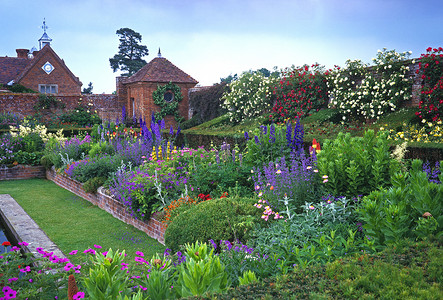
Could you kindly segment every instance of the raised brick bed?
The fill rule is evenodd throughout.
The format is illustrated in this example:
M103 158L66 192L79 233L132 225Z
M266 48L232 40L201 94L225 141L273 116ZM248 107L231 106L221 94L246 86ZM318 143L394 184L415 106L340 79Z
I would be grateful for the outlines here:
M133 217L126 210L122 203L115 199L103 193L102 188L99 188L96 194L87 193L82 189L82 184L64 175L59 174L58 175L54 169L46 170L46 178L49 180L81 197L104 210L108 212L116 218L146 233L151 237L157 240L164 245L164 235L166 228L164 224L157 220L151 218L148 222L144 222Z
M45 173L45 168L42 166L19 165L18 165L12 167L0 166L0 180L15 180L20 179L41 178L45 178L46 174Z

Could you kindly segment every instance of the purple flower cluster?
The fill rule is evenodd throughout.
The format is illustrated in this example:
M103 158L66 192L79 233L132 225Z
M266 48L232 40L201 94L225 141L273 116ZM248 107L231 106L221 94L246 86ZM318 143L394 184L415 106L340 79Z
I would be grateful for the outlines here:
M299 118L298 117L294 128L294 134L292 137L292 124L289 122L287 122L286 126L286 134L287 146L291 148L294 152L295 151L300 154L303 152L303 146L304 130Z
M432 168L429 162L424 163L423 166L423 171L426 172L429 181L437 184L441 184L440 180L439 179L439 175L441 174L440 165L440 164L437 160Z
M12 162L12 161L17 150L21 149L21 145L20 140L12 138L10 135L5 135L0 138L0 164L4 164Z
M278 202L282 200L286 195L289 199L296 200L296 205L300 205L307 201L313 201L315 195L314 191L317 189L318 183L316 179L317 175L316 162L313 158L303 154L299 156L292 154L289 166L287 163L285 157L276 160L276 162L269 162L268 165L264 165L262 171L258 168L254 169L253 179L256 192L270 203L271 206L278 207Z

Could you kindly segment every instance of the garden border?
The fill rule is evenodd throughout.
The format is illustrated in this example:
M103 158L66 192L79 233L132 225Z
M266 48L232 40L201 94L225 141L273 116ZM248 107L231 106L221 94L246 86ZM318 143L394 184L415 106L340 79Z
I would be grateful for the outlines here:
M152 218L147 222L137 219L130 214L122 203L112 197L105 194L102 187L99 188L95 194L85 192L81 183L70 178L62 174L58 174L53 166L52 169L46 170L46 178L63 188L70 191L80 197L99 207L109 213L114 217L129 225L131 225L144 232L149 236L164 245L164 234L167 227L162 222Z

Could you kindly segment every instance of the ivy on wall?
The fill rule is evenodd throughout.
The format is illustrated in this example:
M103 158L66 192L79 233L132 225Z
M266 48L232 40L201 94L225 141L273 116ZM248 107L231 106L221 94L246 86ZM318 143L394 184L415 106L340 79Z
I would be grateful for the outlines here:
M163 86L158 85L157 90L153 92L153 97L154 103L160 107L160 112L155 113L155 119L158 120L164 119L163 118L168 115L173 115L176 121L179 122L181 121L182 117L180 117L178 110L178 104L183 98L180 87L170 82ZM165 94L170 91L173 95L171 102L165 100Z

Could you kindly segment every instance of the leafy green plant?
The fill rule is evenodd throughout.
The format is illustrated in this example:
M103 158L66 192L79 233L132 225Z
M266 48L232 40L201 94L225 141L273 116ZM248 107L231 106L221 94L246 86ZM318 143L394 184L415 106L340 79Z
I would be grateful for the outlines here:
M258 280L254 272L253 272L249 270L244 272L242 277L239 277L239 285L249 285L249 284L257 282Z
M425 237L424 235L436 234L437 236L441 236L441 229L443 225L443 217L441 213L443 209L443 205L441 199L443 199L443 185L429 181L426 173L422 171L422 162L419 160L413 160L409 173L396 173L391 180L393 185L391 188L378 190L363 198L361 206L358 210L359 215L364 224L363 226L367 235L374 239L376 244L380 245L391 244L399 244L406 238ZM440 174L440 182L443 178L443 175ZM423 218L430 218L424 221Z
M179 274L176 292L182 297L196 296L216 292L225 292L230 286L230 282L226 273L224 264L221 262L219 257L214 255L213 250L202 257L199 252L195 252L193 256L189 256L186 258L186 262L180 265ZM196 249L189 249L190 247L194 248L198 245L188 245L187 249L187 253L191 252ZM197 249L202 248L199 245Z
M77 106L75 109L64 113L59 116L59 119L61 123L66 123L77 124L77 126L81 126L84 127L88 126L92 126L95 124L100 124L101 120L99 116L88 108L83 107L82 105Z
M363 137L352 137L348 132L347 134L339 133L336 139L332 141L326 140L322 146L322 151L318 154L317 164L319 171L319 175L328 175L328 180L325 184L325 187L330 194L350 196L365 195L378 188L387 186L391 175L400 169L400 163L396 160L390 157L389 144L387 137L387 132L379 132L376 134L372 129L365 132Z
M123 260L125 256L125 250L121 254L117 251L114 253L110 248L105 256L99 252L91 259L94 266L89 271L89 277L86 277L83 281L85 287L89 295L90 299L94 299L98 300L103 299L113 299L121 295L129 294L129 291L126 286L127 280L126 272L121 268Z

